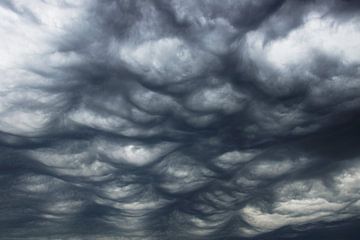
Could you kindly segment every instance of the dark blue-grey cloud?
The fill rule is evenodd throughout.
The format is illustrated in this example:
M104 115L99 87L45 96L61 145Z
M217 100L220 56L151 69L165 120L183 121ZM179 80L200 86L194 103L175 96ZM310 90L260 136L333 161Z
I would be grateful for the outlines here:
M61 1L43 0L33 1L5 0L0 3L0 153L0 239L7 239L330 239L356 239L360 212L360 127L358 120L360 113L360 29L359 4L355 1L215 1L157 0Z

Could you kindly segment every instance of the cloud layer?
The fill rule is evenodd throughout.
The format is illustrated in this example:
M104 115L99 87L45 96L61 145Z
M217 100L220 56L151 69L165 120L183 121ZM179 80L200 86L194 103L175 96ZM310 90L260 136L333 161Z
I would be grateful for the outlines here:
M360 127L358 120L360 113L360 5L355 1L256 1L165 0L143 1L117 0L101 1L3 0L0 4L0 70L0 185L0 237L4 239L280 239L336 239L340 236L355 240L360 214Z

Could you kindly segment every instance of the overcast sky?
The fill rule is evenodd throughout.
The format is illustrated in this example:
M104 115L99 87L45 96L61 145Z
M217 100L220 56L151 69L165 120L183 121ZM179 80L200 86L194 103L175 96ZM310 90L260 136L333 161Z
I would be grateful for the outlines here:
M228 240L255 239L259 240L306 239L357 240L360 235L360 111L360 1L247 0L0 0L0 239L147 240Z

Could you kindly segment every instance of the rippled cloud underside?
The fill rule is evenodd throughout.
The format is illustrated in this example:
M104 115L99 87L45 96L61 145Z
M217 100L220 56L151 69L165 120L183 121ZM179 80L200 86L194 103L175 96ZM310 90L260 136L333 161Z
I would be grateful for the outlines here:
M360 5L358 1L200 0L0 0L0 239L108 239L131 240L209 239L222 240L254 239L263 240L298 239L330 239L337 240L360 239L360 205Z

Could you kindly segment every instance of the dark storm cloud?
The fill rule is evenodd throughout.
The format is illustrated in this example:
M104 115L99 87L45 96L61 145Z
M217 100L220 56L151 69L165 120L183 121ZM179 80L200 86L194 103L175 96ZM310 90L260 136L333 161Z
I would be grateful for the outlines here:
M359 135L360 86L359 77L360 52L359 5L354 1L129 1L49 1L14 1L3 1L0 5L1 60L0 115L0 185L1 197L0 236L4 239L294 239L340 236L355 239L355 226L360 215L360 184ZM331 236L323 232L335 232Z

